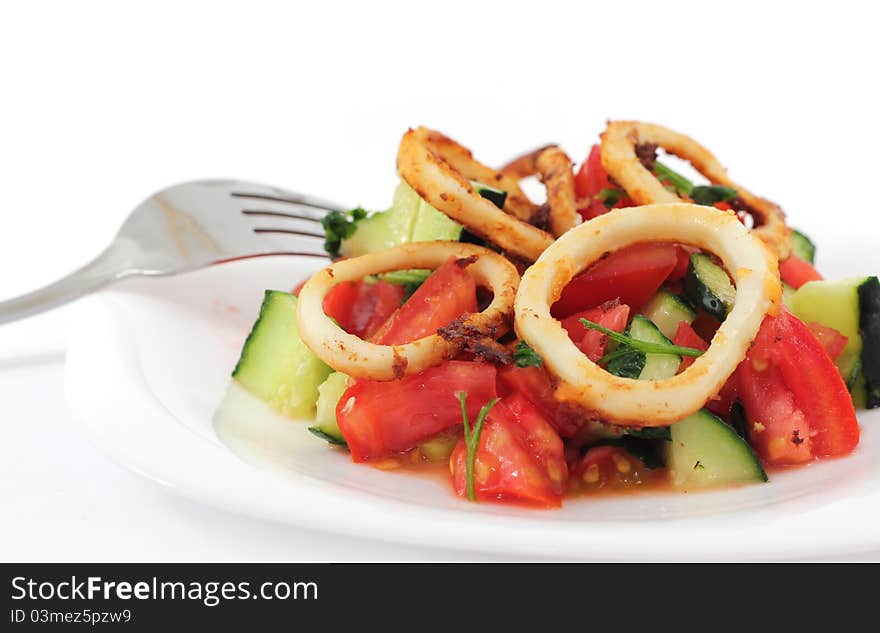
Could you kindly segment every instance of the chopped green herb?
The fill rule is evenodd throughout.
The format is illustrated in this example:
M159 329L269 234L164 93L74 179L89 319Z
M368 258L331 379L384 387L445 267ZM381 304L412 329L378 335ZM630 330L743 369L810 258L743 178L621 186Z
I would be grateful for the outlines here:
M627 427L625 433L631 436L643 439L650 439L671 441L671 431L669 426L659 426L657 427L647 427L639 428Z
M703 350L671 344L646 342L634 339L628 335L611 330L584 318L578 319L585 328L596 330L606 335L612 340L617 342L624 346L628 347L643 353L668 354L676 354L681 356L698 357L704 354ZM608 362L612 359L623 355L626 350L619 349L614 352L605 355L600 361Z
M657 160L654 165L654 173L661 182L667 183L672 186L675 191L680 195L684 195L689 196L694 186L691 181L661 163Z
M739 436L745 439L746 437L746 423L747 421L744 408L740 400L736 400L732 405L729 414L728 423L736 432Z
M654 441L630 435L625 435L619 438L601 440L591 446L615 446L621 448L634 457L640 460L647 468L652 470L664 467L664 462L660 454Z
M347 212L331 211L320 221L325 233L325 240L324 247L328 254L333 258L337 258L340 256L339 249L343 240L352 236L357 228L357 221L361 220L367 217L367 212L361 208L356 208Z
M498 398L492 399L481 408L472 430L469 424L466 405L467 393L462 391L457 394L460 401L466 451L466 496L471 501L476 501L474 478L474 466L482 428L486 417L494 405L498 402Z
M528 367L532 366L539 367L543 366L543 358L538 354L524 341L520 341L515 348L514 353L514 359L517 367Z
M733 188L717 185L711 185L705 186L701 185L699 186L694 186L691 191L690 196L696 204L707 206L714 206L714 204L731 200L737 196L737 191Z
M611 209L621 200L627 196L626 192L620 189L614 188L604 188L595 196L601 201L602 201L606 208Z
M405 298L409 298L421 285L433 271L426 269L410 269L385 273L379 276L382 280L392 284L403 286L405 289Z

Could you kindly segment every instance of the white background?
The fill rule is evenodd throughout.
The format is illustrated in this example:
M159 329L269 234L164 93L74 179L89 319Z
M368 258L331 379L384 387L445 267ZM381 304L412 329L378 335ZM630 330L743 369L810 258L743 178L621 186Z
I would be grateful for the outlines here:
M350 204L385 206L395 185L394 152L406 127L426 123L464 142L485 162L496 163L540 144L555 140L580 161L608 118L635 118L662 123L693 136L714 150L736 180L783 204L793 222L821 242L823 233L843 227L880 236L875 182L880 144L877 17L867 3L834 3L582 2L302 2L154 2L28 2L0 9L0 299L45 283L90 259L111 237L129 209L155 190L173 182L202 177L234 177L264 181ZM284 560L456 558L460 555L342 539L238 518L179 499L113 464L84 441L66 411L61 384L66 313L62 311L0 329L0 393L5 440L0 443L0 559L251 559Z

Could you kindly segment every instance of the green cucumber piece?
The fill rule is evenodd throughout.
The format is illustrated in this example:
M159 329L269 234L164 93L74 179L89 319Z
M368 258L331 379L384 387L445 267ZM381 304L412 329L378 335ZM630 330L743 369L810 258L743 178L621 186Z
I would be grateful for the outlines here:
M876 276L872 276L858 287L859 309L859 325L863 346L861 354L861 371L864 378L866 393L866 405L868 409L880 407L880 281Z
M496 205L499 209L503 209L507 196L507 191L497 189L476 181L471 181L471 183L477 193L484 198Z
M338 426L336 418L336 408L339 400L348 385L349 378L346 374L339 372L332 372L318 388L318 395L316 406L315 424L309 427L310 431L329 442L338 445L346 445L345 440Z
M685 293L692 304L703 309L722 322L733 306L736 291L725 270L713 262L712 258L704 253L695 253L691 255L687 274L685 278Z
M666 290L661 289L654 296L642 309L643 314L654 323L664 336L670 339L674 338L681 320L691 324L696 317L696 313L684 299Z
M458 240L463 227L429 205L402 179L394 194L391 208L385 211L373 213L364 219L358 220L353 234L342 241L339 251L342 256L353 257L390 248L415 241L448 240Z
M793 287L785 282L782 282L782 300L784 305L791 310L792 308L792 302L794 295L796 291Z
M233 378L250 392L264 401L272 408L284 415L295 418L311 417L314 413L318 394L318 386L325 380L332 370L307 347L300 337L296 321L297 298L286 292L266 290L259 316L245 342L238 362L232 374Z
M719 418L704 409L671 426L671 441L664 444L666 451L665 461L669 469L671 482L675 487L688 489L751 482L766 482L768 478L760 462L749 444Z
M865 383L857 366L861 361L863 346L860 324L859 288L871 279L863 276L833 281L811 281L800 287L792 296L790 307L795 316L807 323L816 322L835 329L847 338L846 346L835 362L845 381L851 386L850 392L857 407L864 407L866 403Z
M814 261L816 248L813 242L804 234L796 230L792 230L792 234L791 238L792 242L792 253L796 256L812 264Z
M448 461L459 439L458 435L452 434L443 434L425 442L419 446L419 450L426 459L431 462L441 462Z
M643 380L660 380L674 376L677 372L681 362L681 356L674 354L643 353L634 349L608 363L607 371L618 376ZM635 340L654 343L661 343L672 344L669 340L650 319L642 315L636 315L632 320L627 330L627 334Z

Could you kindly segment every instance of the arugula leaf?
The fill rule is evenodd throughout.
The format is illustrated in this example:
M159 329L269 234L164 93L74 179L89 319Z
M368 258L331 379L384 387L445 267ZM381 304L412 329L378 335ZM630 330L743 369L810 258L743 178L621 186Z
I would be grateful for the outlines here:
M625 346L623 346L614 352L607 354L598 361L600 365L605 365L605 370L614 375L625 378L638 379L646 363L646 356L644 353Z
M405 290L405 299L407 299L416 291L432 272L430 269L409 269L407 270L402 270L385 273L379 276L382 280L392 284L403 286Z
M613 208L619 201L627 196L626 192L620 189L614 188L602 188L596 196L599 200L603 202L604 206L609 209Z
M482 197L488 200L501 210L503 208L507 198L507 191L497 189L479 182L477 181L471 181L471 183L477 193Z
M730 410L728 424L735 430L738 435L744 439L746 438L747 419L745 414L745 410L740 400L736 400L732 405Z
M654 173L659 180L668 182L675 190L680 195L684 195L689 196L694 187L693 183L686 178L658 161L655 161L654 168Z
M692 187L690 196L696 204L707 206L714 206L714 204L731 200L737 196L737 191L733 188L717 185L711 185L705 186L701 185Z
M656 427L627 428L626 435L643 439L649 439L671 441L671 431L669 426L660 426Z
M611 330L584 318L580 318L579 322L587 329L596 330L606 335L611 339L623 345L643 353L670 354L676 354L681 356L698 357L704 354L703 350L671 344L647 342L634 339L628 335ZM608 362L621 352L620 356L624 356L621 349L602 357Z
M466 403L467 393L463 391L457 394L460 402L466 449L466 496L471 501L476 501L474 478L474 466L481 433L484 422L490 411L499 400L499 398L495 398L486 403L480 410L472 430L470 427L467 412Z
M524 341L520 341L515 348L514 353L514 358L516 366L521 368L530 366L541 367L543 364L543 358L538 354Z
M367 217L367 212L363 209L359 207L347 212L331 211L320 220L325 233L325 238L324 249L334 259L340 256L339 249L343 240L352 236L357 228L357 221L361 220Z

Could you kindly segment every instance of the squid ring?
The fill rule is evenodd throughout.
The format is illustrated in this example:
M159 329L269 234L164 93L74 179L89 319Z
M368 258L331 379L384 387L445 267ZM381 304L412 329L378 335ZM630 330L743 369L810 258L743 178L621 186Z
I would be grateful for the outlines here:
M501 168L501 173L519 179L537 174L546 187L550 230L555 238L581 222L581 217L577 210L572 162L566 153L557 146L549 145L520 156Z
M654 426L668 425L695 412L717 393L744 357L766 314L780 311L781 290L776 257L731 213L693 204L673 203L619 209L586 222L563 235L524 273L515 301L515 327L518 335L543 357L547 368L559 381L555 398L573 403L610 421L623 425ZM715 335L708 350L682 373L667 379L652 381L623 378L612 375L590 360L576 347L561 324L550 315L550 307L573 276L609 252L642 241L672 241L689 243L717 254L733 277L737 292L733 308Z
M297 324L303 341L317 356L334 369L354 377L385 381L420 372L454 356L461 348L435 334L401 345L381 345L369 342L346 332L325 314L323 307L324 298L333 287L341 282L359 280L367 276L395 270L437 268L451 257L476 259L468 267L468 271L478 284L488 287L495 293L491 303L480 313L466 315L463 324L477 330L499 336L507 332L510 326L513 303L519 277L515 267L504 257L488 249L473 244L445 241L432 241L405 245L336 262L313 275L300 291L297 308Z
M734 189L760 223L752 231L774 251L780 260L787 258L791 251L791 230L786 224L784 214L779 206L768 200L757 196L731 180L725 169L710 151L689 137L659 125L632 121L614 121L608 123L601 142L601 161L604 169L626 192L637 205L678 202L680 197L666 189L653 173L643 166L636 153L636 147L641 144L652 143L687 161L713 184L722 185Z
M468 229L507 251L533 262L553 241L553 236L527 223L534 211L533 206L524 195L515 180L475 161L469 151L441 134L425 128L419 128L405 133L398 148L397 165L401 177L428 203ZM475 191L469 180L476 180L488 185L504 188L509 193L504 207L510 209L511 215L498 208ZM525 203L532 205L526 210Z

